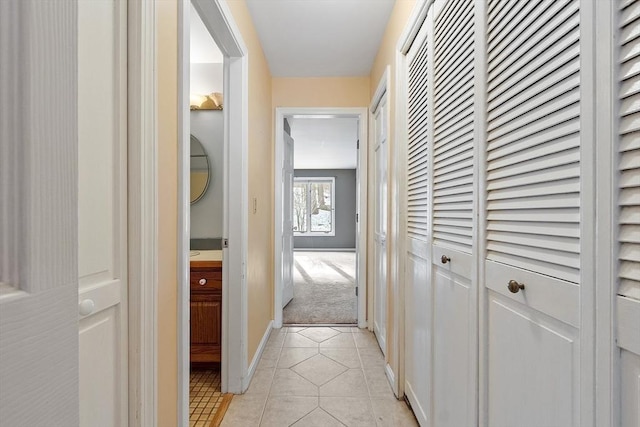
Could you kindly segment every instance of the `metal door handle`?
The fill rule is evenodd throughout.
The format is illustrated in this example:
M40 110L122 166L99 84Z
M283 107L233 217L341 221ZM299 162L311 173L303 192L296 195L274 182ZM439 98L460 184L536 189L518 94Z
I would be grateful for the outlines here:
M446 256L447 255L442 255L441 259L441 263L444 264L446 264L451 261L450 257Z
M514 293L518 293L520 290L524 290L525 288L525 284L517 282L516 280L510 280L508 284L508 288L510 292Z

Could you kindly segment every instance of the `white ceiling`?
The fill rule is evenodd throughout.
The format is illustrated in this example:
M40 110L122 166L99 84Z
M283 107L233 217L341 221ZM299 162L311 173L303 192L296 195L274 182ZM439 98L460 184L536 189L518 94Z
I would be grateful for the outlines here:
M332 118L328 119L320 118L297 118L288 120L291 126L291 134L294 140L294 169L355 169L357 165L357 152L356 145L358 138L358 123L356 118Z
M369 74L385 29L395 0L246 0L268 62L273 77L303 77L360 76Z
M214 41L209 32L206 28L195 8L191 4L190 43L190 63L223 63L223 55Z

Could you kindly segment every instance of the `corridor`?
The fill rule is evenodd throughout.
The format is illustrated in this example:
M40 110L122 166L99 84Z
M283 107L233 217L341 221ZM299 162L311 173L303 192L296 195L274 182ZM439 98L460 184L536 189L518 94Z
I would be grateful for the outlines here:
M396 400L384 372L384 359L372 332L354 327L285 327L273 330L248 390L245 394L235 396L222 422L222 427L269 426L320 426L325 427L338 426L418 426L406 403Z

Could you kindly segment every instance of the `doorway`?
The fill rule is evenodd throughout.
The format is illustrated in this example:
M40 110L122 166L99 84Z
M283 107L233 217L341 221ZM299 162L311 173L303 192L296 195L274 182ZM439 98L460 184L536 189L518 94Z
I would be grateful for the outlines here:
M275 226L276 233L275 246L276 261L275 294L275 328L286 324L355 324L366 328L366 160L366 142L367 110L358 108L315 109L301 108L277 108L276 113L276 164L275 191L276 199Z
M224 260L222 247L224 206L224 123L223 76L224 56L204 24L196 9L191 4L190 15L190 88L189 122L190 142L190 225L189 257L190 287L190 325L189 423L197 425L203 424L210 425L226 397L222 392L221 376L222 324L222 272Z
M189 404L191 345L198 330L192 330L190 322L192 303L198 303L199 316L211 323L215 320L217 334L210 328L195 340L206 347L205 355L219 359L221 393L242 393L247 370L246 331L242 326L246 324L246 296L245 265L247 242L247 171L246 167L248 118L246 114L247 100L247 49L233 21L229 7L222 1L191 0L192 4L206 31L222 52L222 97L203 88L204 93L194 93L199 96L206 95L211 99L200 99L199 107L212 102L214 107L222 105L221 120L223 124L222 151L217 153L217 168L223 175L212 179L222 181L221 226L215 236L199 244L205 244L204 250L193 249L197 254L191 252L191 217L190 212L191 190L190 185L191 159L190 74L191 64L190 51L191 7L188 2L179 6L181 16L179 36L180 55L179 70L181 114L179 126L180 147L179 196L179 276L178 300L179 320L178 328L179 386L178 418L180 425L189 425ZM217 258L202 260L195 274L191 269L193 261L209 250L219 252ZM191 300L191 289L198 289L200 293L216 290L217 296L204 296L202 301Z

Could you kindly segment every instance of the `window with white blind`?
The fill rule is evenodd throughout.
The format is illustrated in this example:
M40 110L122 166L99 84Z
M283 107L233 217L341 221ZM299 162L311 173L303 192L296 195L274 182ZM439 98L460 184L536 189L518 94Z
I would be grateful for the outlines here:
M293 220L294 236L335 236L335 178L331 177L324 178L294 178L293 193Z

